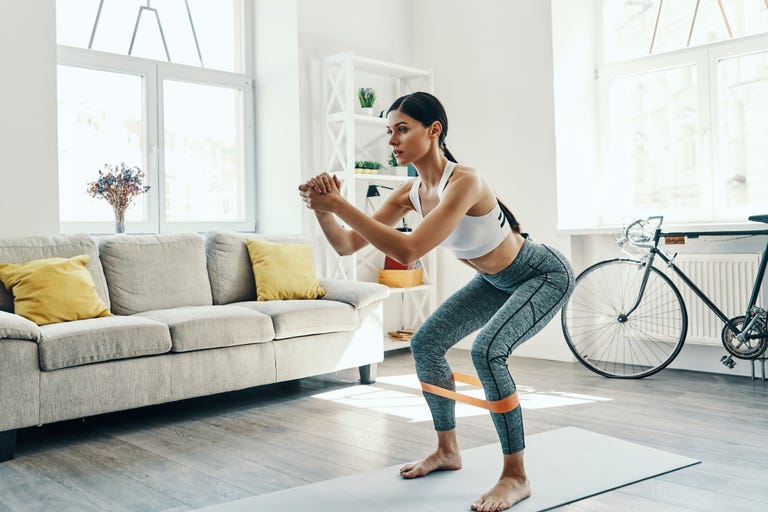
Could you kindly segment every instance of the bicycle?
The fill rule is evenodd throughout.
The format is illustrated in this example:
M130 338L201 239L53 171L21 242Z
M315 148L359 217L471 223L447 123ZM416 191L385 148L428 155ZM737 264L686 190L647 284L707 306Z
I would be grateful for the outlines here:
M598 375L615 378L641 378L655 374L670 364L681 351L687 335L688 317L686 306L678 288L667 275L654 265L657 256L694 292L723 323L721 339L727 353L720 361L731 369L736 365L735 359L759 359L768 347L768 321L766 310L756 305L768 261L768 240L762 253L753 288L744 314L730 319L674 262L675 254L671 257L658 247L660 239L683 238L768 235L768 230L662 232L663 215L633 221L620 232L616 242L622 247L629 245L643 250L640 257L629 256L597 262L578 275L574 292L562 310L561 321L566 342L578 361ZM752 221L768 223L768 214L748 217Z

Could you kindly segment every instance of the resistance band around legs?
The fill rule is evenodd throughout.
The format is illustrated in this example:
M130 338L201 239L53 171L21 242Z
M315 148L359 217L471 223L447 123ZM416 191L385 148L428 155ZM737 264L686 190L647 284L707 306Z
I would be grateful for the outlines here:
M519 401L516 393L499 400L491 401L480 399L427 383L421 382L421 387L423 391L477 407L483 408L495 413L504 413L512 411L519 406ZM456 372L452 372L455 382L460 382L478 387L482 387L482 383L477 377Z

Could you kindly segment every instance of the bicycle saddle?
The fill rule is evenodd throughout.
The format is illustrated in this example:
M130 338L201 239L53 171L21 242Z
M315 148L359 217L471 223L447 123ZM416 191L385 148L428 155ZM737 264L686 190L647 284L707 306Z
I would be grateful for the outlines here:
M755 215L748 217L748 220L758 222L768 223L768 214L764 214L762 215Z

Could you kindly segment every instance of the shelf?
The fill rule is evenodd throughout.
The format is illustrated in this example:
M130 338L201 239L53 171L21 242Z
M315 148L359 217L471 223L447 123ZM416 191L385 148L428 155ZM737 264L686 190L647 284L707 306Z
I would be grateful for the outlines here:
M417 68L360 56L350 51L346 51L325 58L326 65L339 65L351 59L355 71L374 74L403 79L414 78L432 78L431 71Z
M386 352L392 350L402 349L410 347L410 341L404 341L398 340L389 336L388 337L385 333L384 338L384 351Z
M393 173L405 171L384 166L378 171L383 174L357 174L354 170L355 161L364 160L387 162L391 153L387 143L387 119L377 116L385 106L374 107L374 115L367 115L360 111L357 85L368 84L382 88L380 96L397 96L418 90L432 91L433 87L432 71L358 56L349 50L322 58L320 72L322 77L320 94L323 104L321 120L323 126L321 166L343 182L342 193L345 199L365 212L376 209L378 203L367 197L366 189L372 185L394 189L408 186L416 177ZM435 253L431 253L422 260L425 283L406 288L389 288L392 297L384 308L384 316L401 316L397 319L391 317L385 325L407 325L417 329L435 308L437 300L437 287L431 283L436 272L437 261ZM341 257L332 249L327 252L325 271L327 277L356 280L360 278L374 282L383 257L380 251L373 249L370 254L366 252ZM385 339L385 350L410 347L408 342ZM380 196L386 196L385 191L381 191Z
M416 177L410 176L389 175L383 174L369 174L355 173L353 178L357 181L363 181L367 182L374 181L381 182L400 183L404 183L415 178Z
M423 284L418 286L408 287L390 287L390 294L396 294L414 292L431 290L432 286L431 284Z
M356 72L357 71L385 75L400 78L414 78L418 77L429 78L431 73L425 70L397 64L354 55L354 64Z
M386 118L376 117L371 115L355 114L351 117L356 124L367 125L384 128L386 127ZM345 121L347 118L347 114L343 112L336 112L328 114L327 118L328 122L339 123Z

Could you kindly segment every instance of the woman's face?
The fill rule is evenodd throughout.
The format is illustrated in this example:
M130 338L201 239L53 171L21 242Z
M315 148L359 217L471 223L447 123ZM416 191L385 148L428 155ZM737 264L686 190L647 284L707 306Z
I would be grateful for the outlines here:
M418 160L428 152L433 137L430 137L430 130L420 122L398 110L393 110L387 116L387 132L389 136L388 142L395 156L398 165L405 165Z

